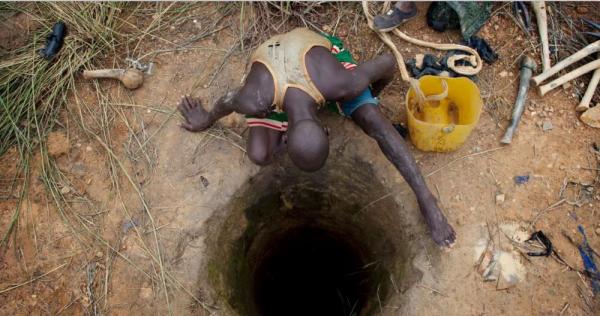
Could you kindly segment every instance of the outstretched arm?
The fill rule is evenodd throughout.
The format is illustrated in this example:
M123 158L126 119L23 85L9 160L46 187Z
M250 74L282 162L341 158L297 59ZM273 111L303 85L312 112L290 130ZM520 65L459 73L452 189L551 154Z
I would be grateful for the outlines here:
M217 100L210 111L206 111L203 107L200 100L195 99L189 96L183 96L178 108L185 120L180 125L189 131L196 132L203 131L209 128L219 119L230 114L236 110L236 105L235 100L239 90L234 90L228 92Z

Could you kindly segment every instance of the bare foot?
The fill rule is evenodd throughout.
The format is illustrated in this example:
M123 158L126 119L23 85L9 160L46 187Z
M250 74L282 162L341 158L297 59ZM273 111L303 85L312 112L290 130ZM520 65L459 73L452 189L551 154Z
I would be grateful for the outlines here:
M441 211L437 205L435 199L433 202L423 203L422 210L427 222L430 229L431 235L434 242L443 248L451 248L454 244L456 240L456 234L452 226L448 223L447 219Z
M202 106L201 101L187 96L183 96L178 107L178 108L185 120L180 125L188 131L197 132L205 130L210 127L214 123L209 114Z

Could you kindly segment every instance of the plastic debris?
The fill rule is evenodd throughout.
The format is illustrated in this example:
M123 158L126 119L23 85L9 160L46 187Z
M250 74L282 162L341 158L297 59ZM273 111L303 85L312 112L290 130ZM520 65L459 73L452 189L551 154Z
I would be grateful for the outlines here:
M582 225L578 225L578 229L583 237L583 242L577 246L583 262L585 271L590 280L591 285L593 293L596 294L600 293L600 274L594 261L594 252L591 248L588 242L584 229Z
M522 176L515 176L514 179L515 184L520 185L527 183L529 181L530 177L529 175L524 175Z
M527 255L532 256L543 256L548 257L554 252L552 243L542 231L537 231L531 235L529 239L524 242L528 242L537 241L540 243L545 247L544 251L538 252L527 252Z
M46 47L40 50L39 52L42 57L47 60L52 60L60 50L62 48L67 31L66 25L62 22L57 22L52 29L52 33L49 34L46 39Z

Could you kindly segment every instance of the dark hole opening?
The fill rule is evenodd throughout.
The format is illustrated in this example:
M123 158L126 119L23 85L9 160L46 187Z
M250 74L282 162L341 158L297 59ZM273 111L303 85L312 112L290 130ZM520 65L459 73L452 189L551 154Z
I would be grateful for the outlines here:
M283 232L273 234L264 246L261 257L257 260L252 277L252 295L258 314L263 316L284 315L358 315L364 307L373 291L372 270L368 268L369 259L364 257L362 249L357 245L357 241L341 233L318 227L303 226L289 229Z

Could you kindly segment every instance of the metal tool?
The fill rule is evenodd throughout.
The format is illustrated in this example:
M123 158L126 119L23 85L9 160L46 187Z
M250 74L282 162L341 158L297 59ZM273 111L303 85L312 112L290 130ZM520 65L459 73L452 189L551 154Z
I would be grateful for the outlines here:
M526 99L530 81L533 73L536 69L536 64L534 60L528 56L523 56L520 65L520 80L518 93L516 101L514 107L512 115L511 122L506 131L500 143L506 144L510 144L514 133L515 132L523 112L525 108L525 101Z

